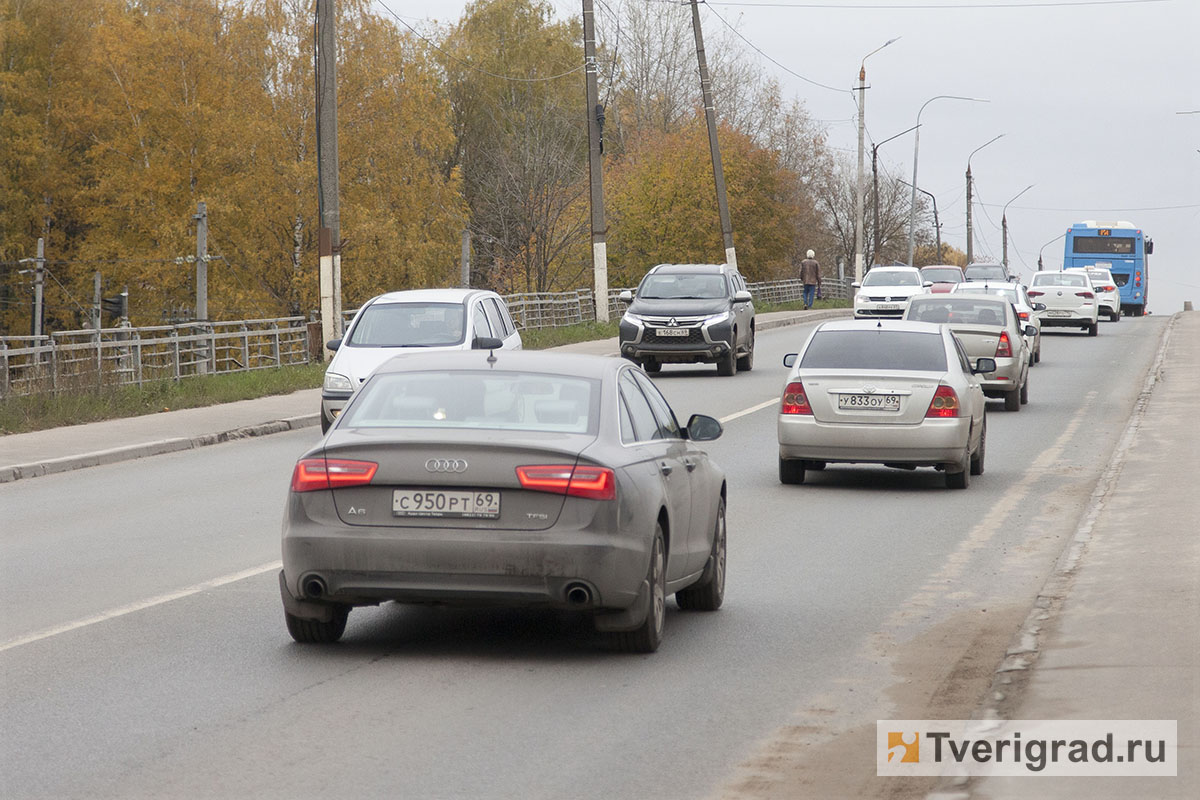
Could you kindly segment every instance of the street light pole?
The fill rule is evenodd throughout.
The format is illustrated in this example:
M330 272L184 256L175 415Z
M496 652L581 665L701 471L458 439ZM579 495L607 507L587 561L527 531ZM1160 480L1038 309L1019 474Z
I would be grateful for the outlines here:
M1038 272L1043 271L1043 252L1046 247L1058 240L1064 238L1065 232L1055 237L1041 246L1039 250L1038 267Z
M1035 185L1031 184L1024 189L1004 204L1002 215L1002 222L1003 254L1002 263L1007 273L1008 270L1008 260L1007 227L1006 212L1009 205Z
M912 267L915 244L916 190L919 148L919 135L920 117L926 106L938 99L950 99L977 102L991 102L985 99L959 96L940 95L929 99L919 109L916 121L917 130L915 135L913 169L911 184L913 188L911 196L907 264Z
M936 201L936 196L929 191L917 189L923 194L927 195L932 201L934 216L935 233L937 252L935 263L942 263L941 252L940 227ZM908 184L908 182L902 180L902 183Z
M966 255L968 266L973 260L973 229L972 225L973 183L971 169L971 159L975 153L1006 135L1000 134L974 150L969 154L966 175Z
M860 282L863 276L864 256L863 251L864 237L864 160L865 106L865 61L872 55L895 42L900 37L894 37L869 53L861 60L857 91L858 95L858 154L855 199L856 208L855 221L855 280Z
M877 174L877 152L882 145L907 133L916 130L914 126L884 140L872 145L872 171L873 193L873 227L874 231L873 244L873 261L878 261L881 244L879 226L879 198Z

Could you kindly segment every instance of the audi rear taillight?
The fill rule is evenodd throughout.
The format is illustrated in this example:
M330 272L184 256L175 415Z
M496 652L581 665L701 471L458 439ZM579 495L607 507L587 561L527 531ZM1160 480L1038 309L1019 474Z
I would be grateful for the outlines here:
M612 469L595 466L569 465L540 465L520 466L516 468L516 473L522 488L533 491L540 491L595 500L611 500L615 498L615 475Z
M294 469L291 485L291 490L295 492L305 492L350 487L369 484L373 478L378 468L378 464L373 462L339 459L311 458L299 460Z
M1027 293L1029 297L1033 298L1043 296L1044 292L1033 290L1029 290Z
M782 400L781 413L791 415L812 415L812 410L807 399L802 382L798 381L793 381L786 386Z
M939 385L926 413L926 418L947 418L958 417L960 406L958 396L952 388L946 385Z
M1007 331L1002 331L999 339L995 353L995 358L1011 358L1013 354L1010 340Z

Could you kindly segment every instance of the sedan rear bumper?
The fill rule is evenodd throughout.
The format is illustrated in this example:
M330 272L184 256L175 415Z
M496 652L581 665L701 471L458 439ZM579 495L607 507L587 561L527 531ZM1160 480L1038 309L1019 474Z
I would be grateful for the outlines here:
M971 422L969 418L927 419L916 425L822 423L807 415L781 415L778 422L779 458L835 462L880 463L901 463L928 466L960 462L966 449Z

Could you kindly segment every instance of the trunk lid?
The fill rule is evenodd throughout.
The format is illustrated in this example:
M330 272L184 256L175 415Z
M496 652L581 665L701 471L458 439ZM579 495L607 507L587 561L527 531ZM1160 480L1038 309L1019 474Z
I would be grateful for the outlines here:
M802 369L799 375L815 419L823 423L876 424L886 425L903 424L918 424L923 420L939 384L946 373L942 371L915 372L909 371L887 371L823 370L819 372L807 372Z

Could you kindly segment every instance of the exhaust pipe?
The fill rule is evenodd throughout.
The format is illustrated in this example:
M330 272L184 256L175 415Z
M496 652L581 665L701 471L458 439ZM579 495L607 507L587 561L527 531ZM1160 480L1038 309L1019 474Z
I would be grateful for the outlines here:
M591 590L585 584L579 583L574 583L567 586L565 594L567 603L572 606L583 606L590 605L592 600Z
M308 576L302 583L302 588L306 599L319 599L323 597L327 594L327 588L324 580L319 576Z

